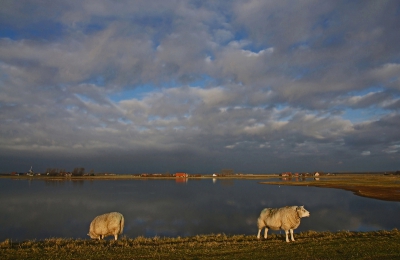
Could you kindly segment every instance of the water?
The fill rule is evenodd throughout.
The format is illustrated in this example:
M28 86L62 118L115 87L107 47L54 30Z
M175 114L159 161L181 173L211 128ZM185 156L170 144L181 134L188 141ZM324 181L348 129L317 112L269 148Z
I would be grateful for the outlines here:
M152 237L156 236L165 237L192 236L200 234L223 233L228 235L237 234L256 235L257 231L256 221L261 210L266 207L280 207L288 205L304 205L312 216L302 219L300 226L295 232L310 230L319 231L336 231L343 230L358 231L389 230L400 227L400 203L383 201L359 197L347 191L323 188L264 185L257 183L261 180L217 180L214 184L211 179L195 180L190 179L187 183L177 183L172 180L57 181L0 179L0 241L10 238L14 240L41 239L56 237L71 238L89 238L87 235L90 223L95 216L108 212L115 211L121 212L125 218L124 235L130 238L139 236Z

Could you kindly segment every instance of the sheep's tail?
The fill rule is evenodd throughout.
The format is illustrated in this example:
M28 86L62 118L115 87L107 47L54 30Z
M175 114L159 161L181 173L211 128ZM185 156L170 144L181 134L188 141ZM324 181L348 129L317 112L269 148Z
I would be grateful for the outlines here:
M124 218L125 217L121 216L120 227L120 234L122 234L124 226Z

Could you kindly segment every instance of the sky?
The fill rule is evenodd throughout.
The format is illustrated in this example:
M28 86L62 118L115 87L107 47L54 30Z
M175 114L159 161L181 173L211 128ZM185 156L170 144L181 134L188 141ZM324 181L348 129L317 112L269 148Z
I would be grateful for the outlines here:
M0 8L0 172L27 172L32 165L34 171L44 171L48 168L61 168L71 171L76 167L84 167L87 171L124 173L165 172L212 173L227 169L245 173L309 172L378 171L400 170L400 2L396 0L378 1L302 0L298 1L236 0L223 1L191 0L85 0L53 1L33 0L1 0Z

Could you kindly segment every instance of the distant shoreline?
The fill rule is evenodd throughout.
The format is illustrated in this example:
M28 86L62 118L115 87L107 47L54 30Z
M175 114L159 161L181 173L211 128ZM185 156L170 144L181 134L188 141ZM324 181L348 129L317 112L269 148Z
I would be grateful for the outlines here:
M213 176L212 174L189 174L188 177L176 177L171 175L167 176L163 174L145 174L148 176L141 176L142 174L105 174L83 175L78 176L76 175L68 176L54 175L50 175L43 174L30 176L25 174L13 175L12 174L0 173L0 178L17 178L40 179L84 179L92 180L95 179L142 179L146 178L151 179L175 179L180 178L197 179L206 178L210 179L217 178L242 179L251 178L251 179L258 178L280 178L284 177L277 173L255 174L244 174L222 175ZM328 176L341 176L368 175L394 175L396 171L380 171L378 172L334 172L322 175L317 177ZM311 178L316 177L308 173L306 177ZM302 177L300 172L299 176L289 176L293 178Z
M333 188L351 191L358 196L388 201L400 201L400 175L370 174L339 174L341 175L329 176L319 176L318 178L310 179L305 179L301 181L291 178L282 178L282 181L276 182L267 181L259 183L263 184L273 185L304 186L310 186L324 188Z
M216 178L221 179L263 179L277 178L281 177L277 174L261 174L243 175L221 176L204 175L198 176L179 177L169 176L147 176L143 177L130 174L103 175L87 176L67 176L69 177L61 176L48 176L44 175L36 176L31 176L23 175L15 176L9 174L5 175L0 175L0 178L26 179L49 180L53 179L58 180L127 180L150 179L163 179L167 180L186 179L212 179Z
M36 176L19 175L21 176L4 175L0 175L0 178L8 178L16 180L32 180L55 181L84 181L115 180L174 180L178 182L183 182L191 180L202 180L206 179L223 180L260 180L260 184L298 186L311 186L325 188L336 188L351 191L356 195L374 199L378 199L388 201L400 201L400 175L391 173L380 172L378 173L358 173L334 174L318 176L280 176L277 174L249 174L222 176L203 175L189 176L184 178L180 177L156 175L158 176L141 176L130 174L107 175L95 176L48 176L44 175ZM277 180L271 181L273 179Z

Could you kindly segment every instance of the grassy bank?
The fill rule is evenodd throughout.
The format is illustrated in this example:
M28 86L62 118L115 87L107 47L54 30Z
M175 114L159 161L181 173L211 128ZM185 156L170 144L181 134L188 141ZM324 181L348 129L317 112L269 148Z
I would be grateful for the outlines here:
M398 175L366 174L342 174L334 176L322 176L317 179L311 178L302 179L288 178L285 181L261 182L262 184L279 185L304 186L312 186L324 188L337 188L351 191L356 195L371 198L389 201L400 201L400 176Z
M66 239L56 238L37 241L14 242L7 240L0 242L0 259L261 259L265 258L272 259L400 259L400 232L396 230L390 231L366 232L351 232L345 231L336 233L311 231L295 234L296 242L286 243L283 235L271 234L267 240L257 240L255 236L236 235L232 236L220 235L203 235L181 238L147 238L141 237L130 239L125 237L117 241L108 240L104 241Z

